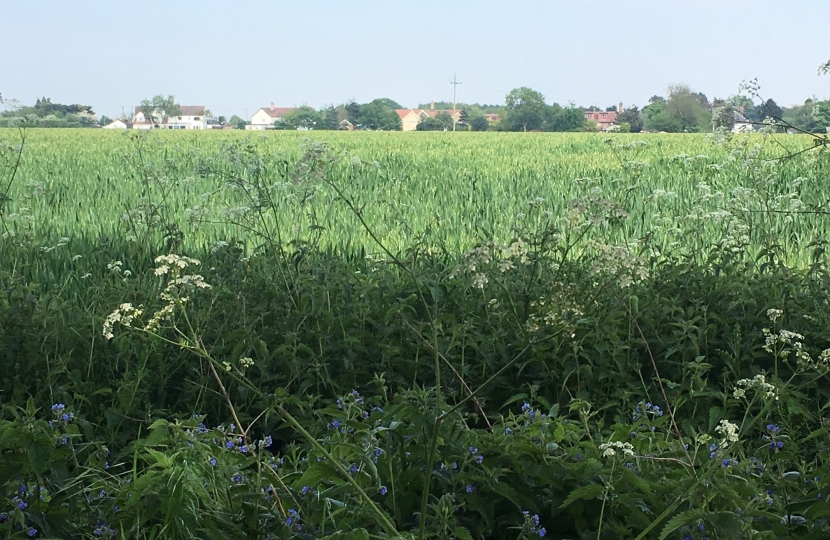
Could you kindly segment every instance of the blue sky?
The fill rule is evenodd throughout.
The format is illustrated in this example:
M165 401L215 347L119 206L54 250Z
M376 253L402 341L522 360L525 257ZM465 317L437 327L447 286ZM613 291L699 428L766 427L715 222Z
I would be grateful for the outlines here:
M650 96L663 93L669 84L683 82L713 98L735 94L741 80L758 77L764 95L783 105L800 103L809 96L830 96L830 76L817 76L817 67L830 58L830 0L552 0L470 1L442 2L301 0L296 2L128 0L5 0L0 11L0 94L31 105L38 96L49 96L54 102L91 104L99 114L113 116L156 94L173 94L181 104L205 105L216 114L244 116L273 101L279 106L313 105L389 97L410 108L430 100L452 100L452 74L458 74L458 99L465 102L500 103L513 87L529 86L542 92L549 102L606 105L618 103L644 105Z

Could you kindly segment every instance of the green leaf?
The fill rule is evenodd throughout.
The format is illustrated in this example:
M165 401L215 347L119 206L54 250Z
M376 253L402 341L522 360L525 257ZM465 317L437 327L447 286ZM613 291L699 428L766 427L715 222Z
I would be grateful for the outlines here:
M692 509L675 515L675 516L666 523L659 537L659 540L664 540L673 532L681 527L690 523L696 520L702 519L705 515L705 511L701 509Z
M708 431L712 431L716 425L721 416L721 411L720 407L714 406L709 409L709 424Z
M592 500L602 495L605 491L605 487L598 484L591 484L574 489L562 503L559 508L564 508L578 500Z
M321 483L324 480L337 483L342 483L342 481L337 470L328 464L320 462L321 463L315 463L306 470L298 481L296 485L314 487Z
M453 530L454 535L460 540L473 540L471 533L465 528L461 526L456 526Z

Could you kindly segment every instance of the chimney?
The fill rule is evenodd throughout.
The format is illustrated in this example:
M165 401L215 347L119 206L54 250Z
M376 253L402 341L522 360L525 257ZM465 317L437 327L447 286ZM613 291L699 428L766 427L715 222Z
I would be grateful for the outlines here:
M435 106L434 101L431 101L430 106L430 110L435 110Z
M623 103L621 102L619 102L618 109L618 113L622 113L623 111Z
M274 102L271 102L270 105L270 110L274 112L275 106Z

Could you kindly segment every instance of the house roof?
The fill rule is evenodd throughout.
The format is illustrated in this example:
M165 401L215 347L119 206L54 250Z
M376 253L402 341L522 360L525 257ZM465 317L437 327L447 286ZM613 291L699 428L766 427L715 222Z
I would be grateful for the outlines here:
M279 119L287 113L295 109L291 107L264 107L259 110L266 112L271 118Z
M739 112L737 111L733 111L733 118L734 122L739 123L750 123L750 121L743 115Z
M418 113L418 110L408 109L396 109L396 112L401 119L405 118L406 116L412 112Z
M585 111L585 118L589 120L594 120L601 123L612 123L616 121L617 112L613 111ZM603 119L601 115L607 115Z
M205 110L205 106L185 106L180 106L181 112L181 116L200 116L204 115Z

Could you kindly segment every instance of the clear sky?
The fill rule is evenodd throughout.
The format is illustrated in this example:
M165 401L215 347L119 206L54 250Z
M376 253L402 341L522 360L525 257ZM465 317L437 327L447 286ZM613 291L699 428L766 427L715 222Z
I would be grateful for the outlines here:
M156 94L173 94L182 105L205 105L216 114L244 116L273 101L278 106L321 105L354 99L360 102L387 96L410 108L431 100L452 100L452 74L458 74L458 101L501 104L510 89L524 85L543 92L549 103L574 101L577 105L645 104L650 96L663 93L669 84L682 82L712 98L735 94L741 80L758 77L764 95L783 105L802 103L807 96L830 96L830 76L817 76L817 67L830 58L830 0L547 0L473 1L317 0L285 1L220 0L0 0L0 94L30 106L38 96L51 97L53 102L91 104L97 113L113 116Z

